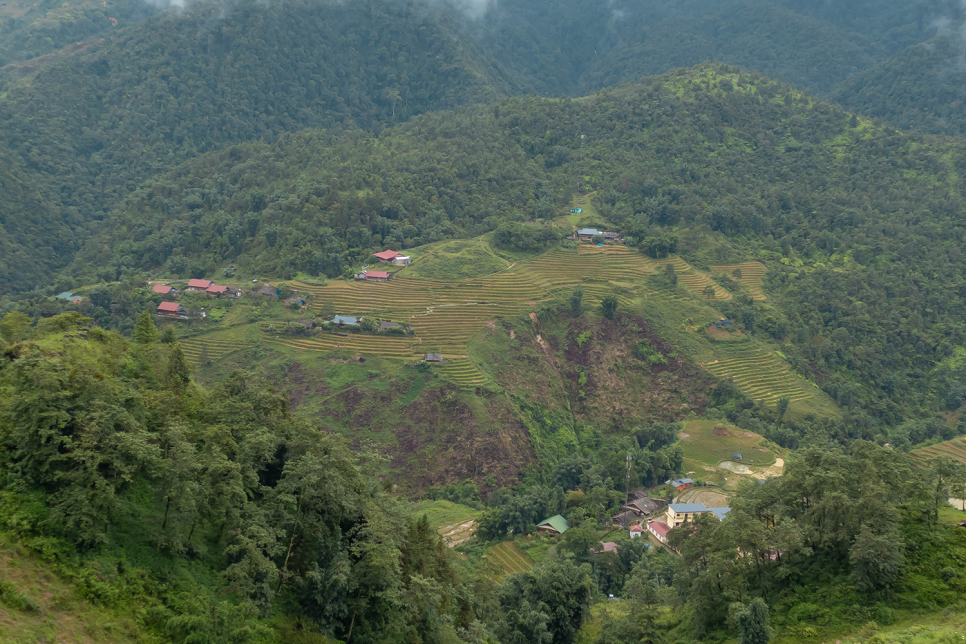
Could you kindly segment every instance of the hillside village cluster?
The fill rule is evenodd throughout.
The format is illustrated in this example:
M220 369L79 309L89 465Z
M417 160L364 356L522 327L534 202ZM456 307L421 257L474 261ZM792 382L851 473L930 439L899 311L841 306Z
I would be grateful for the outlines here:
M628 530L630 538L641 538L645 531L662 544L667 545L668 535L671 530L693 521L696 516L702 514L709 514L722 521L730 511L729 507L708 507L701 503L678 503L674 502L667 504L664 500L650 498L645 491L634 492L633 500L629 500L612 519L613 524ZM538 532L550 536L561 536L570 528L567 520L562 515L556 515L540 522L537 526ZM690 477L665 481L679 492L691 488L695 483ZM602 552L616 551L618 547L614 542L604 542Z

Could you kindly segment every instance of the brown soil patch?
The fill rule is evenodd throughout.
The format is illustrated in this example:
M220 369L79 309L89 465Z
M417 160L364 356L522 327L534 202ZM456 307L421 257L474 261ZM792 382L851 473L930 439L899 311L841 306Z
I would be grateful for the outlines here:
M718 426L713 429L713 434L721 436L729 436L730 434L729 430L725 427L721 426Z

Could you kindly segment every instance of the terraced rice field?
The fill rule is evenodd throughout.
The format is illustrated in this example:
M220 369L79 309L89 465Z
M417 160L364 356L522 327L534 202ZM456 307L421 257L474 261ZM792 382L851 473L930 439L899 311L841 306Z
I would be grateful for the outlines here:
M220 339L206 335L189 338L180 341L183 351L188 362L193 365L200 365L203 354L207 356L208 360L215 361L229 353L247 347L245 343L240 341Z
M489 557L497 563L502 566L505 574L511 574L531 571L534 565L532 559L527 555L519 550L511 540L507 542L502 542L490 548L486 551L485 556Z
M450 359L439 368L445 377L459 385L465 387L475 387L485 384L486 378L473 362L467 359Z
M740 269L741 273L741 279L737 281L741 284L747 286L749 293L753 299L761 301L767 299L762 290L764 277L768 267L759 262L744 262L739 264L716 266L711 267L712 271L726 274L730 277L735 269Z
M788 397L792 403L812 397L806 382L793 373L785 362L774 352L750 348L745 350L735 350L732 357L705 364L704 368L720 379L732 377L737 387L752 398L767 403L776 403L780 397Z
M927 447L914 450L910 453L918 462L924 462L931 458L939 456L946 456L961 462L966 463L966 437L959 437L948 441Z
M405 358L413 358L418 349L419 339L390 336L376 336L361 334L353 334L341 335L332 333L318 335L311 338L286 336L265 336L265 342L306 351L328 352L339 349L344 349L376 354L388 357Z
M604 252L596 247L586 247L590 249L582 252L582 245L576 253L571 250L557 250L546 253L526 264L514 267L515 271L525 272L535 283L545 288L576 284L585 279L592 279L613 282L640 283L644 278L655 273L655 263L639 253L621 251L621 247L613 247L614 250Z

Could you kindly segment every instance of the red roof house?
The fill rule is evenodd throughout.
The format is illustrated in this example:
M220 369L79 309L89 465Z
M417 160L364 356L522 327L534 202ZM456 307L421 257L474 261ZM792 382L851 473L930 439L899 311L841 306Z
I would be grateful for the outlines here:
M206 293L218 295L222 294L228 291L229 287L215 284L212 284L206 288Z
M209 280L201 279L190 279L187 288L189 290L205 290L214 283Z
M671 528L667 523L655 520L650 520L647 524L648 531L658 539L661 543L666 543L668 533L670 532Z
M176 302L162 302L158 305L157 310L158 314L169 317L180 317L187 318L187 313L185 308L180 304Z
M169 294L174 290L173 287L166 285L156 284L152 286L152 291L161 294Z
M392 250L386 250L381 252L372 254L382 261L390 261L397 256L401 254L396 251Z
M388 281L389 277L389 273L382 271L375 271L369 270L364 273L364 279L371 281Z

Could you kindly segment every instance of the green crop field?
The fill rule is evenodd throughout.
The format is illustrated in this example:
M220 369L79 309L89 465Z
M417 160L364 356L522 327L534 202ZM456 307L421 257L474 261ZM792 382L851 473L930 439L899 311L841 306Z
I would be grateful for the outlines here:
M811 385L791 371L787 364L774 351L767 351L750 344L734 347L728 345L726 357L704 364L704 368L719 378L732 378L739 389L754 399L769 403L776 403L780 397L788 397L792 403L803 401L814 397L817 393Z
M942 456L946 456L961 462L966 463L966 437L958 437L951 440L934 445L918 449L912 451L911 454L917 461L924 462L933 457Z
M484 277L504 270L510 265L507 261L497 257L487 243L477 240L461 240L442 244L424 251L414 258L412 265L405 270L405 275L410 278L440 281L457 281L466 279ZM414 249L414 255L420 250Z
M486 550L485 555L493 560L503 568L505 574L510 574L529 571L533 569L534 564L533 560L526 554L519 550L511 540L494 545Z
M686 424L683 430L679 444L684 451L685 458L710 466L715 467L722 461L731 460L735 453L739 453L743 456L741 462L750 467L767 466L775 463L777 456L775 448L766 446L763 436L742 430L718 421L693 421Z
M721 273L731 276L736 269L741 270L741 278L735 281L747 287L749 295L755 300L762 301L767 299L762 290L764 277L767 270L766 266L759 262L744 262L739 264L714 266L711 267L713 272Z
M180 341L186 358L189 363L197 365L207 360L213 361L218 360L232 352L247 347L246 343L236 340L207 334L184 339Z

